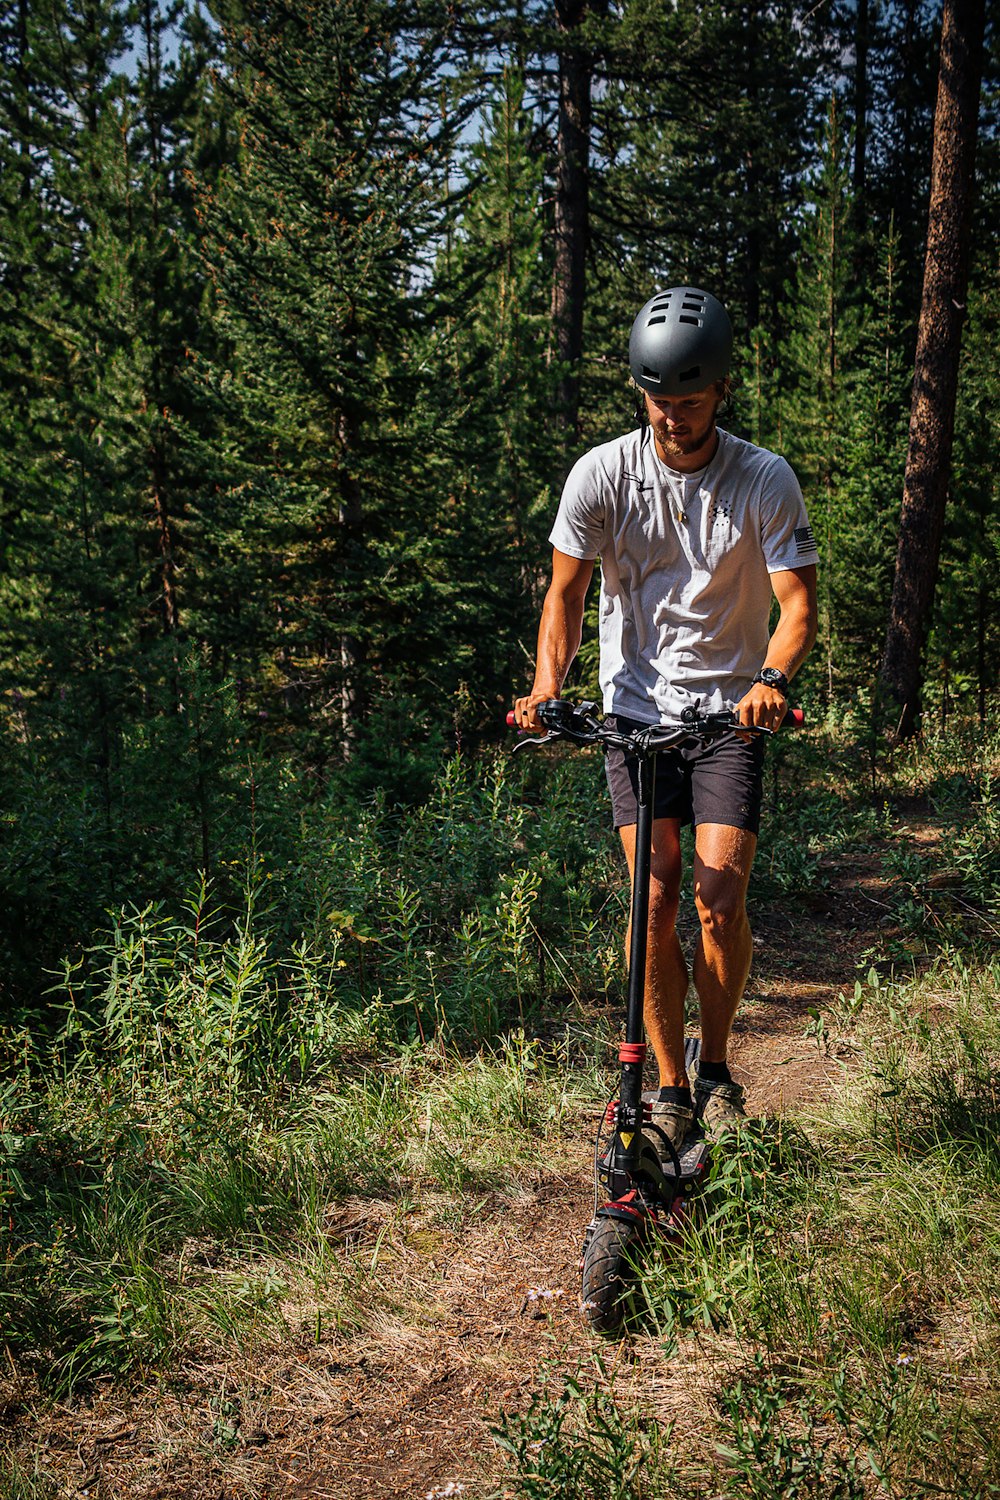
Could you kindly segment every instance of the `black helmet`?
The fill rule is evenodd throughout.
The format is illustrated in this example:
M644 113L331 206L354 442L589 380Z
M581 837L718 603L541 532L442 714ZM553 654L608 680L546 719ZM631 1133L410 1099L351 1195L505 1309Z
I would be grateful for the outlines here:
M723 305L711 294L691 287L675 287L658 292L641 309L633 324L629 347L630 371L637 385L654 395L676 396L703 389L730 373L733 337L730 319Z

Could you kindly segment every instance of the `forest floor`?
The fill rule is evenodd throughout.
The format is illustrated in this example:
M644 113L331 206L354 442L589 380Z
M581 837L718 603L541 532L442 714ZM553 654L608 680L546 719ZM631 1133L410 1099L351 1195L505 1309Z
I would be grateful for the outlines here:
M31 1462L32 1484L18 1494L91 1497L95 1500L226 1500L230 1497L399 1500L462 1494L470 1499L504 1494L504 1459L490 1432L503 1411L523 1411L544 1369L573 1370L600 1356L615 1373L617 1392L634 1388L655 1415L675 1421L675 1442L688 1427L712 1430L714 1396L728 1356L723 1335L686 1338L668 1359L654 1335L602 1348L583 1328L577 1301L580 1234L591 1213L593 1107L574 1106L556 1143L549 1166L522 1176L513 1190L461 1202L444 1194L342 1201L328 1233L365 1275L352 1282L351 1303L338 1328L302 1287L292 1293L286 1333L234 1360L207 1349L178 1369L129 1389L99 1382L89 1392L54 1404L12 1370L0 1389L0 1426ZM828 1095L851 1058L817 1042L810 1014L852 987L860 960L887 938L886 876L878 844L826 859L819 888L805 901L754 912L755 975L737 1021L734 1072L747 1084L754 1112L802 1118ZM935 826L910 817L900 838L928 848L940 837Z

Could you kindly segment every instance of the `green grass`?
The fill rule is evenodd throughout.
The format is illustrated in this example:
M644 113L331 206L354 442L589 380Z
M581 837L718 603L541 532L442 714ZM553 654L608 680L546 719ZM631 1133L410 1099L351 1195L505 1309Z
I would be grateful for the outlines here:
M259 1113L168 1116L157 1094L157 1114L144 1113L130 1080L107 1071L88 1100L76 1073L19 1113L9 1094L5 1132L7 1222L0 1237L7 1273L1 1294L9 1345L58 1390L69 1390L99 1375L144 1374L209 1341L238 1350L281 1331L289 1282L327 1301L342 1301L343 1277L324 1250L325 1225L332 1208L348 1195L391 1193L407 1182L462 1201L475 1192L511 1192L559 1138L568 1109L589 1083L589 1073L568 1076L559 1052L515 1033L469 1059L409 1049L375 1072L338 1080L321 1093L300 1088L269 1121L261 1100ZM204 1245L216 1263L204 1266Z
M516 1476L516 1494L526 1500L590 1500L599 1495L604 1500L647 1500L666 1491L661 1487L676 1479L676 1467L670 1453L671 1429L647 1418L634 1403L619 1400L605 1364L597 1358L589 1369L568 1375L550 1367L544 1368L525 1412L503 1414L492 1431L495 1442L509 1457Z

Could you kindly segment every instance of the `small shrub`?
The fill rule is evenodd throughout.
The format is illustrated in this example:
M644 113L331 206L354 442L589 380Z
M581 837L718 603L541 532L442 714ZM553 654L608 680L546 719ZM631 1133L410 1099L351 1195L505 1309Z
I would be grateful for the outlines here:
M553 1370L546 1372L525 1413L503 1414L500 1423L490 1431L498 1445L509 1455L513 1472L509 1479L519 1500L623 1500L651 1500L669 1479L668 1448L672 1428L660 1425L636 1407L622 1409L607 1384L607 1372L598 1361L598 1381L586 1387L578 1375L563 1375L560 1388Z

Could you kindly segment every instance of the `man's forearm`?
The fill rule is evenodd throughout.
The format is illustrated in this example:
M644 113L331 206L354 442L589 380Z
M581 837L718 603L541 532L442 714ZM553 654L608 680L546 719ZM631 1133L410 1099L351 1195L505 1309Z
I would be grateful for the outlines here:
M539 732L542 727L536 712L537 705L547 699L559 696L569 668L579 648L582 634L585 596L594 568L593 559L577 559L554 548L552 580L544 601L538 637L534 683L530 693L515 700L515 720L521 729Z
M790 680L800 668L816 639L818 620L815 565L772 575L772 584L780 609L779 619L769 642L765 660L760 666L777 668Z
M544 602L538 637L535 673L532 695L558 696L581 642L584 610L583 598L570 598L550 587Z
M805 660L815 641L817 629L815 616L810 613L797 612L781 616L769 642L765 660L761 666L778 668L790 681Z

